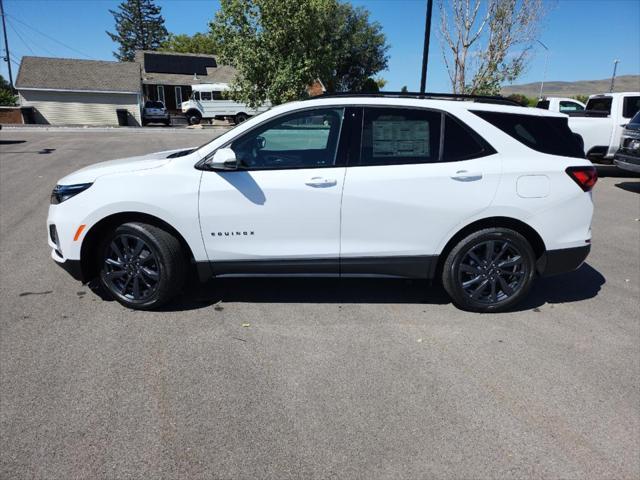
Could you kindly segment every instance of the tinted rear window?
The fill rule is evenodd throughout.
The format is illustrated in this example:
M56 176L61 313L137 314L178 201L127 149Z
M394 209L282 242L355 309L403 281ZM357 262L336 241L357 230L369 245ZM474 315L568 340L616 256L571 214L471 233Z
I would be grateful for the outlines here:
M147 101L145 104L145 108L163 109L164 108L164 104L162 102L152 101Z
M539 116L485 111L474 111L472 112L530 148L543 153L562 156L584 158L584 153L578 142L577 138L569 128L567 118Z
M586 110L590 110L603 111L608 113L606 114L611 114L612 97L597 97L589 99L586 106Z
M632 118L640 109L640 96L636 96L634 97L628 97L624 98L623 105L623 118Z
M548 110L550 105L550 101L546 100L542 100L537 103L536 107L542 109Z

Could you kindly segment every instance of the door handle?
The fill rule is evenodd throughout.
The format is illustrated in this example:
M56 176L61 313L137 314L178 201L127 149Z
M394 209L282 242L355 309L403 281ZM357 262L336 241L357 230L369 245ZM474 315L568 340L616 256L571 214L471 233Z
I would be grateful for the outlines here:
M335 179L320 177L313 177L304 183L309 186L318 188L329 187L337 185L337 180Z
M475 181L479 180L483 178L483 174L480 172L469 172L466 170L458 170L451 178L458 181L468 182L469 181Z

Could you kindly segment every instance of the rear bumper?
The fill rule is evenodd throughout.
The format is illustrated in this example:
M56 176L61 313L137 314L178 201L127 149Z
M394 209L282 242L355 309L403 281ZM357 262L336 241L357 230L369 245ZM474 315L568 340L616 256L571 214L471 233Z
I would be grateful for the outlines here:
M614 162L619 168L637 173L640 173L640 157L621 154L617 154L614 158Z
M570 272L578 269L584 262L590 251L591 245L571 248L546 251L539 259L536 266L538 273L542 276L547 276Z

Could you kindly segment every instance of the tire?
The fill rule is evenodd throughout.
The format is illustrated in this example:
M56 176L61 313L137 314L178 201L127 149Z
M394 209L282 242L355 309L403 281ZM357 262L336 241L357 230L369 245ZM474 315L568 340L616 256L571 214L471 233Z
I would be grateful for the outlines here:
M168 120L164 122L164 125L168 127L171 125L171 121L169 120Z
M530 244L520 233L504 228L488 228L473 233L464 238L451 250L444 263L442 276L443 286L457 307L464 310L484 313L505 311L516 305L528 294L534 278L536 257Z
M107 235L99 250L100 284L113 298L126 307L141 310L151 310L162 306L180 292L184 283L187 269L187 260L179 242L172 234L152 225L134 222L121 225Z
M186 116L187 116L187 120L189 125L196 125L200 124L202 120L202 116L199 112L194 110L195 111L189 111Z
M239 113L235 115L234 120L235 123L238 124L242 123L248 119L248 115L244 113Z

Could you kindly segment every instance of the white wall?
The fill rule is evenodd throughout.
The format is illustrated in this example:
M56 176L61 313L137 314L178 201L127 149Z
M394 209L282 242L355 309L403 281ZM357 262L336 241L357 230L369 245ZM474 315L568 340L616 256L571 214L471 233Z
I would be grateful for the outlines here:
M138 102L138 93L98 93L76 92L64 92L33 90L21 90L19 93L22 106L31 106L36 108L36 122L41 123L46 123L54 125L118 125L116 109L126 108L135 119L135 123L140 124L140 106Z

